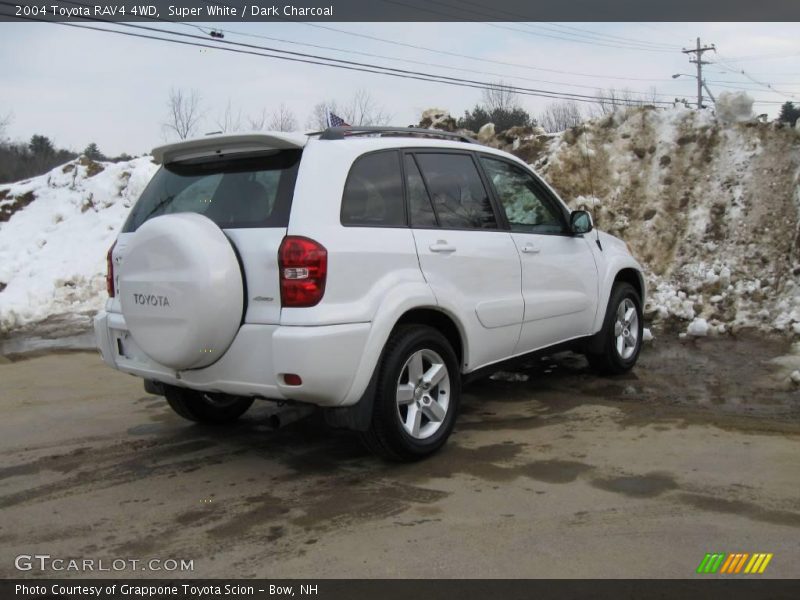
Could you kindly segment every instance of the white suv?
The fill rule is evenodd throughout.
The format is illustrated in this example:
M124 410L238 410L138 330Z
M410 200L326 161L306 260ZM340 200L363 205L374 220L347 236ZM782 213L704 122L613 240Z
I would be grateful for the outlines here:
M328 424L359 431L371 450L400 461L420 458L441 448L454 427L464 377L492 373L505 361L557 346L585 353L593 367L612 374L627 371L635 364L641 347L644 285L641 269L621 240L595 231L587 211L570 211L554 191L518 158L460 136L432 130L372 128L335 128L309 135L278 133L211 136L155 148L154 160L162 165L131 212L108 256L108 303L95 320L96 339L105 363L145 379L147 390L164 394L171 407L182 416L198 422L225 423L240 417L257 398L271 400L300 409L321 406Z

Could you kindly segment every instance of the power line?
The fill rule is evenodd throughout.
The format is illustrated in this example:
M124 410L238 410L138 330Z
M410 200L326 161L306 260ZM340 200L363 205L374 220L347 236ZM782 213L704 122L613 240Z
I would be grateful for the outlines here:
M667 44L659 42L650 42L622 36L618 36L611 34L605 34L577 27L556 23L548 23L550 26L565 29L572 30L596 37L604 37L634 44L666 49L670 51L676 51L681 47L673 44Z
M792 58L800 56L800 52L794 52L790 53L780 53L761 55L754 55L739 57L735 57L727 59L730 62L738 62L755 61L779 59Z
M539 37L543 37L547 38L605 47L652 52L671 53L673 50L659 49L641 46L634 46L630 44L624 45L607 43L600 41L591 41L574 37L568 38L561 36L544 33L540 33L499 24L481 21L468 21L481 24L498 29L511 31ZM380 0L386 3L413 8L449 18L453 18L454 14L435 9L428 7L424 7L407 3L400 0ZM461 17L465 10L463 6L455 6L444 3L438 0L427 0L427 1L438 5L456 9L460 12L457 16ZM493 14L466 9L467 12L484 17L494 17Z
M230 48L221 47L219 44L238 46L262 51L273 52L278 54L266 54L259 52L250 52L236 51L241 53L332 67L378 74L390 75L423 81L483 89L497 89L497 84L482 81L387 67L373 64L342 60L324 56L290 51L274 48L221 40L217 40L217 44L200 44L153 36L138 35L133 37L138 37L207 48L235 51ZM598 95L592 96L562 91L503 85L502 87L512 92L526 95L557 99L565 99L583 102L595 102L603 100L616 100ZM102 19L86 17L85 20L155 32L164 35L187 37L194 40L206 41L205 37L128 23L115 23ZM102 32L134 35L128 32L85 26L83 28ZM652 101L651 104L670 105L672 102ZM64 0L69 3L84 6L82 3ZM7 2L0 2L1 5L14 6ZM44 20L29 18L22 20L37 21ZM293 55L291 57L281 56L285 54Z
M571 75L596 79L611 79L625 81L639 81L658 82L665 80L662 78L648 78L593 74L540 67L518 63L490 59L443 50L386 39L362 33L349 31L315 23L305 22L295 22L302 25L332 31L346 35L423 51L481 62L531 70Z
M530 70L571 75L596 79L610 79L626 81L664 82L664 78L650 78L617 76L604 74L586 73L532 66L527 64L495 60L439 49L392 40L357 32L350 31L316 23L292 21L286 20L291 23L330 31L350 36L432 53L439 55L445 55L480 62ZM230 8L230 5L226 4L220 0L203 0L205 3Z
M227 47L209 43L200 43L161 37L151 35L62 22L53 22L35 18L4 14L6 16L20 20L50 23L58 25L147 39L192 46L289 61L397 77L416 80L484 90L498 89L496 85L486 82L453 78L440 75L431 75L376 66L353 66L345 64L334 64L313 59L279 55ZM572 94L546 90L532 90L528 88L518 88L511 86L504 86L511 91L521 95L595 103L606 98ZM119 25L160 32L169 35L182 35L192 38L206 40L204 38L125 23L113 23L97 19L92 19L108 24ZM6 2L0 2L1 5L14 6ZM672 104L657 101L655 104ZM248 45L234 43L234 45L244 46ZM322 57L322 60L333 60Z
M720 57L719 65L723 68L733 73L739 74L748 79L757 85L766 88L772 92L788 98L796 99L798 95L777 89L770 84L763 82L753 77L742 69L738 69L728 64L727 59Z
M220 44L237 46L264 51L277 53L327 62L372 69L378 69L394 73L411 75L472 84L482 86L486 89L496 89L500 87L518 93L528 93L532 95L540 95L544 97L562 97L566 99L597 101L598 100L614 100L614 98L607 98L596 95L589 95L563 91L521 87L504 84L500 86L494 83L476 80L450 77L445 75L427 73L335 58L324 56L244 43L221 39L217 39L215 43ZM205 37L190 34L123 22L115 23L105 19L93 17L79 17L84 20L149 31L161 34L171 35L206 41ZM87 6L74 0L61 0L67 3L79 6ZM0 5L13 6L13 4L0 1ZM672 104L668 102L654 101L659 104Z
M678 50L679 46L667 44L635 39L627 37L602 33L557 23L550 22L546 24L553 28L572 29L592 36L599 39L607 38L610 42L614 40L655 47L668 48L672 50ZM523 26L532 27L527 21L531 21L531 16L497 8L493 8L493 13L482 12L483 16L493 17L497 14L501 14L509 16L515 20L519 20ZM451 4L450 6L463 11L463 4L468 4L482 9L486 7L471 0L460 0L459 5L455 7ZM430 0L442 5L442 2L435 0Z
M227 29L215 28L215 30L226 34L266 40L295 45L308 47L393 61L432 67L441 68L470 73L476 73L506 79L514 79L533 82L597 90L599 86L570 83L562 81L558 81L537 79L516 75L479 70L438 63L434 63L372 53L328 46L258 34ZM656 94L631 90L630 93L649 97L653 96L672 97L672 94ZM181 25L193 25L185 22L176 22ZM655 81L668 82L667 78ZM162 19L162 21L172 23L171 21L166 21Z

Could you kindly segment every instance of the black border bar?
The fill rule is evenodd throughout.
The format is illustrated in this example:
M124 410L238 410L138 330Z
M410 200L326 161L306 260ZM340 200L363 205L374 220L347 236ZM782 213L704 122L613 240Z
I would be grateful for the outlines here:
M19 22L19 17L27 16L50 21L80 22L79 13L88 10L91 15L112 21L146 21L157 15L158 19L202 22L274 22L299 21L356 22L617 22L800 22L800 0L471 0L465 3L458 0L439 0L435 3L424 0L108 0L6 0L0 8L0 21ZM153 7L152 12L141 16L134 8Z
M340 579L300 580L220 580L135 580L93 579L0 580L0 599L88 600L219 600L223 598L241 600L278 600L291 598L309 600L408 600L413 599L438 600L487 600L495 598L506 600L562 600L572 598L604 600L679 599L701 598L705 600L796 600L800 595L800 580L761 579L759 575L747 578L732 576L728 578L705 578L662 580L500 580L439 579L355 580ZM124 585L132 586L175 587L179 593L155 593L148 595L124 594ZM225 594L226 586L253 587L253 593ZM101 589L99 595L93 592L63 593L59 591L77 587ZM17 586L39 586L42 593L21 593ZM206 592L185 593L184 584ZM282 588L284 593L275 593L276 588ZM286 588L291 588L293 595L286 593ZM114 586L115 592L109 593L110 586Z

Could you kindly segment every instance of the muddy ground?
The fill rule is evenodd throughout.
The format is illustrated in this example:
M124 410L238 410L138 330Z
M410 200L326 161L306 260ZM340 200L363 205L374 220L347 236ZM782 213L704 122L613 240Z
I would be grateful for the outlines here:
M800 395L773 360L791 351L785 342L753 338L670 341L665 337L647 345L635 373L622 378L600 379L588 371L582 358L565 353L506 376L469 385L457 429L443 452L421 464L387 464L367 455L353 435L328 430L314 418L275 432L267 426L267 405L256 405L236 426L218 430L190 424L171 413L162 398L145 394L139 380L106 368L94 352L30 353L0 357L0 408L2 415L0 486L0 576L48 576L60 573L16 572L13 559L20 554L45 554L63 558L193 559L195 577L691 577L706 552L774 552L774 557L763 577L800 576ZM177 573L123 571L114 575L175 577Z

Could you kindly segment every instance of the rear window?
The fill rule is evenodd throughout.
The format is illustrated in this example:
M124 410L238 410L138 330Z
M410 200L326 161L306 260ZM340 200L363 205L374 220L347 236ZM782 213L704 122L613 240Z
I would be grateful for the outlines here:
M224 158L214 157L175 162L163 166L152 179L131 212L123 228L123 232L132 232L149 219L162 215L187 212L202 214L222 228L273 227L284 227L288 225L290 207L301 154L301 150L281 150L271 152Z
M350 225L380 227L402 227L406 225L406 221L402 179L398 151L383 151L368 154L358 159L351 169L344 190L340 218L343 225Z

